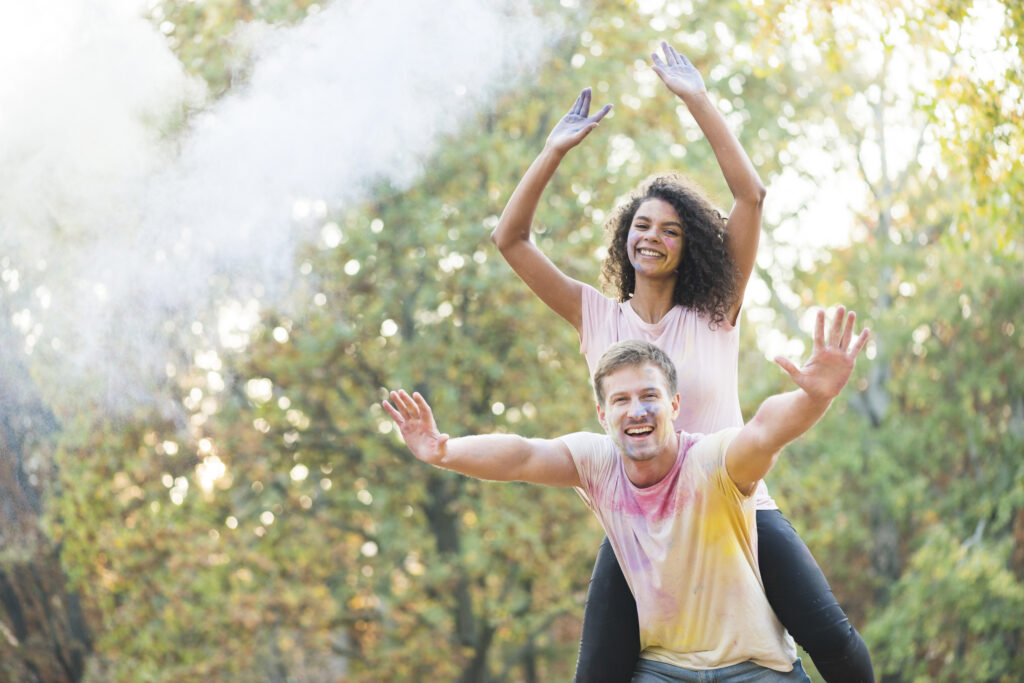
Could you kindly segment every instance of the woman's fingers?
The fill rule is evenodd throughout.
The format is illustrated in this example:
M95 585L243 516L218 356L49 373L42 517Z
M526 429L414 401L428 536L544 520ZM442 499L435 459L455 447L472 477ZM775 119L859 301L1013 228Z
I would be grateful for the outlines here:
M611 110L612 106L611 104L606 104L592 119L595 123L598 122L605 117L606 114Z
M577 115L580 107L583 95L582 91L578 96L574 102L567 115Z

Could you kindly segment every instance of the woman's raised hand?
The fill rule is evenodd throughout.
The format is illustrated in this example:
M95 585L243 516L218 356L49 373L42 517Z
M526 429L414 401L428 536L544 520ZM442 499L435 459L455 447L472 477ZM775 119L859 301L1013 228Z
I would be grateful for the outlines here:
M598 123L611 109L611 104L605 105L602 109L592 116L589 115L591 100L591 90L588 86L582 91L569 111L556 125L547 138L546 146L564 153L581 142L593 129L597 127Z
M662 46L665 56L665 62L656 53L652 53L653 63L653 69L672 92L682 98L701 93L706 90L702 76L687 58L679 53L666 42L662 40Z

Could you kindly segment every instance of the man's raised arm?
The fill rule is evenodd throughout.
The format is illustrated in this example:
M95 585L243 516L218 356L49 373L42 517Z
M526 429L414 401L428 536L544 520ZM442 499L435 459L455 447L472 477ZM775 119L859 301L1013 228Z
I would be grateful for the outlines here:
M783 447L810 429L827 410L833 400L846 384L852 372L856 358L868 338L869 330L865 328L851 345L855 315L841 306L837 309L827 340L824 333L825 313L820 309L816 318L812 354L802 368L798 368L786 358L778 357L774 360L787 372L799 388L790 392L769 397L762 403L753 419L742 428L730 444L726 454L726 467L730 476L740 490L747 492L770 470Z
M410 396L405 390L390 391L391 402L385 401L381 404L398 426L406 444L416 458L431 465L456 471L475 478L498 481L521 481L556 486L579 486L580 482L577 470L567 446L560 440L528 439L517 435L499 434L469 436L452 439L448 435L439 432L430 407L424 398L417 392Z

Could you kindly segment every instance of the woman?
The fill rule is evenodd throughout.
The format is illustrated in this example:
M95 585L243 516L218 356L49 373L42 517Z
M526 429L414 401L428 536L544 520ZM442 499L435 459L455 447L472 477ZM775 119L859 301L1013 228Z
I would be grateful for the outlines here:
M663 42L665 60L652 53L653 68L668 89L682 99L711 145L736 204L725 220L697 190L673 178L660 178L647 185L609 220L612 243L601 275L618 293L618 300L606 298L592 288L563 274L530 240L531 222L544 190L565 154L582 141L611 109L609 104L590 117L591 89L581 92L570 112L553 128L543 149L513 193L492 236L505 259L536 295L577 330L592 373L603 350L618 339L645 338L667 351L678 366L682 402L675 426L687 432L705 433L742 424L737 391L738 315L756 255L765 189L745 152L707 96L702 77L687 59ZM779 619L811 657L827 681L874 681L867 647L836 602L825 579L803 542L777 509L762 481L756 491L759 563L766 594ZM635 603L606 538L599 551L587 601L576 681L629 681L640 647Z

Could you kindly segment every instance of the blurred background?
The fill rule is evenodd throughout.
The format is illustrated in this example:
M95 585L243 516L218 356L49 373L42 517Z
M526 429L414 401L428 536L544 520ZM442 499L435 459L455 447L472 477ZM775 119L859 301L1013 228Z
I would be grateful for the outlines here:
M874 334L854 378L817 429L788 449L767 484L807 544L870 648L883 681L1016 681L1024 670L1024 399L1024 250L1022 105L1024 5L1006 0L452 1L152 0L5 5L0 31L0 456L0 681L552 681L572 678L587 584L602 531L572 491L479 482L414 462L378 405L388 387L421 390L451 434L501 430L539 437L598 427L577 336L519 282L488 239L505 202L556 121L586 85L615 111L564 161L538 212L535 238L569 275L596 285L605 244L603 224L618 201L653 172L682 171L700 183L726 213L731 200L710 149L686 111L649 70L650 54L664 38L691 58L768 187L764 231L741 322L740 390L745 417L788 381L768 357L804 354L814 307L845 303Z

